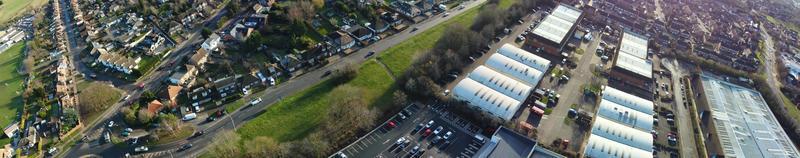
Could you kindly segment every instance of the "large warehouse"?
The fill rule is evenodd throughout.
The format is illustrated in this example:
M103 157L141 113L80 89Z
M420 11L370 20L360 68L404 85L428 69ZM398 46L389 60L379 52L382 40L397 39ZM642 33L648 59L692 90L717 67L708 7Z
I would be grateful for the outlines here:
M592 132L584 151L584 156L597 158L608 157L625 157L646 158L653 157L652 153L653 149L653 136L649 133L653 128L653 110L654 106L653 102L635 96L607 86L604 86L602 94L602 99L599 106L598 111L592 126Z
M544 52L550 54L559 56L566 45L569 38L574 32L577 25L575 25L580 19L582 16L582 11L575 7L564 4L560 4L538 25L534 29L526 42L535 48L542 48Z
M482 65L478 67L469 74L454 87L452 91L456 99L465 101L479 109L483 110L504 120L510 120L524 103L530 95L531 91L535 88L548 68L550 61L508 44L505 44Z
M611 78L615 79L627 84L649 91L651 85L653 81L652 76L652 64L647 57L647 53L648 49L647 44L647 37L633 33L628 31L624 31L621 37L619 46L617 50L616 57L613 63L610 73Z
M777 158L800 157L798 151L778 122L759 92L705 75L695 78L695 92L701 92L697 99L697 106L701 119L701 129L706 139L707 154L712 157L722 156L727 157L762 157Z

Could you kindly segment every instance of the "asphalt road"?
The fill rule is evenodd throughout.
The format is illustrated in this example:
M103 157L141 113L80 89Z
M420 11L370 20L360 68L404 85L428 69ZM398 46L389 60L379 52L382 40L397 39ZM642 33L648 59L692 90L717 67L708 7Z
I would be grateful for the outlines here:
M350 65L360 64L369 59L364 57L368 51L373 51L379 53L401 42L463 12L486 1L484 0L466 1L464 9L450 11L451 16L444 17L438 15L410 27L418 27L418 30L413 32L409 29L388 37L349 55L342 58L338 61L321 68L307 72L306 74L296 77L284 83L268 88L261 97L263 101L259 104L250 107L242 108L212 123L202 125L197 129L204 129L207 134L193 139L171 143L150 148L151 152L142 154L141 156L153 155L155 157L196 157L200 155L218 132L224 130L238 128L247 121L256 117L265 111L268 106L278 101L285 96L293 94L321 82L325 79L321 77L327 71L338 70ZM114 146L109 144L93 147L87 143L80 143L67 152L66 157L82 157L87 156L120 157L124 155L123 151L111 150ZM195 30L188 40L175 47L179 49L172 54L165 60L160 63L161 67L184 56L195 49L186 48L194 44L186 44L199 42L198 34L199 30ZM103 126L98 126L98 123L104 123L112 116L118 112L122 103L118 103L111 107L98 120L104 121L97 121L93 124L87 125L95 134L84 134L87 135L99 135L102 130ZM151 89L157 85L168 73L162 71L152 73L139 83L145 83L145 89ZM186 143L192 143L195 147L182 152L174 152L176 148ZM142 91L133 91L130 98L136 98L140 95Z
M687 108L684 104L685 100L682 94L684 94L680 81L686 74L678 61L674 59L663 59L662 62L665 67L672 73L672 87L674 98L674 102L673 107L676 117L676 121L677 121L681 155L682 157L687 158L698 156L698 152L694 143L693 126L694 125L691 121L691 116Z

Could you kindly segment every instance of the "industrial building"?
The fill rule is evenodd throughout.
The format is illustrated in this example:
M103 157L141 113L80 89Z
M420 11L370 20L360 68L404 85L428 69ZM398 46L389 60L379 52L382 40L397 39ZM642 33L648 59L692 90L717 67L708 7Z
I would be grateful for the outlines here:
M544 52L556 56L560 56L572 34L574 33L577 25L576 24L582 17L582 12L580 9L564 4L560 4L540 23L532 30L532 34L530 34L526 43L534 48L540 49Z
M604 86L600 103L596 116L592 125L591 134L584 149L584 156L597 158L610 157L620 157L625 158L629 157L642 158L648 158L653 157L653 136L649 133L653 128L654 102L644 99L608 86Z
M489 141L479 149L473 157L478 158L564 158L566 157L539 146L538 142L502 126L500 128L494 133Z
M476 68L455 86L452 91L456 99L464 101L478 109L483 110L504 120L510 120L520 108L526 105L532 91L538 84L549 67L550 61L508 44L505 44L482 65Z
M696 97L701 129L706 141L707 154L711 157L764 157L777 158L800 157L800 154L769 108L759 92L724 81L711 76L701 75L693 79L693 88L698 95Z
M619 46L610 72L610 78L635 87L649 91L653 81L652 74L653 69L651 61L646 57L648 56L647 37L627 31L625 31L621 37Z

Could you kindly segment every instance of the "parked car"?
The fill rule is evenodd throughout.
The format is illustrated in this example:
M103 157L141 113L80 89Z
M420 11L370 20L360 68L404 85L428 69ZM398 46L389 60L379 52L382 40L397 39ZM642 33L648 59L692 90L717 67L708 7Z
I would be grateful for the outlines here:
M262 102L262 98L259 97L259 98L252 99L250 102L250 105L254 105L259 103Z
M424 137L430 136L432 132L430 128L427 128L423 134L421 135Z
M444 139L440 136L438 136L434 137L434 138L431 142L431 144L437 144L442 140Z
M446 135L445 133L443 137L445 139L450 139L452 137L453 133L451 131L448 131L447 133L446 131Z
M430 129L428 128L432 128L431 127L434 123L433 119L432 121L431 119L425 126L425 128Z
M192 120L196 118L197 118L197 114L195 113L191 113L184 115L185 116L181 119L184 121L187 121Z
M443 128L444 127L440 126L436 128L433 132L435 135L439 135L443 129Z
M393 121L389 121L386 126L386 128L391 129L397 126L395 122Z
M202 131L198 131L193 134L190 138L195 138L203 135L205 132L204 130L200 130Z
M413 134L414 134L421 130L424 126L424 124L420 123L410 132Z

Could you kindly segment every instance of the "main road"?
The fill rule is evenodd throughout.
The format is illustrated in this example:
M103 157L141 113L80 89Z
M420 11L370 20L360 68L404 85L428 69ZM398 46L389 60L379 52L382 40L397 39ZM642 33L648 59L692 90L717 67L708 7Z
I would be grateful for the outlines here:
M344 57L321 68L313 70L273 87L266 89L261 97L263 101L259 104L248 107L243 107L222 118L212 123L200 125L198 129L205 130L207 134L193 139L179 141L157 146L150 147L151 151L137 156L148 157L198 157L210 143L215 135L224 130L232 130L239 127L251 119L255 118L266 110L268 106L278 101L285 96L293 94L317 84L324 80L323 74L328 71L332 71L344 68L351 65L358 65L368 60L368 58L364 58L368 51L373 51L379 53L445 21L485 2L487 0L474 0L464 2L465 9L454 9L450 11L451 16L446 16L438 15L411 26L419 30L408 29L386 38L349 55ZM82 143L75 147L78 150L69 150L65 157L99 156L106 157L121 157L125 154L118 149L113 149L114 145L107 145L100 149L93 147L87 143ZM150 79L145 81L147 88L160 84L156 79L163 79L167 74L163 72L155 72L151 74ZM184 42L176 48L183 48L178 51L181 56L185 56L187 51L193 50L186 47L188 42ZM185 151L179 152L175 150L180 146L188 143L192 143L195 147ZM102 120L105 120L118 111L119 103L113 107L113 113L107 112L109 116L104 116ZM91 126L94 131L101 131L103 127L96 123ZM198 32L194 32L188 41L194 41ZM138 91L135 96L141 95L141 91ZM180 58L171 58L173 61Z

